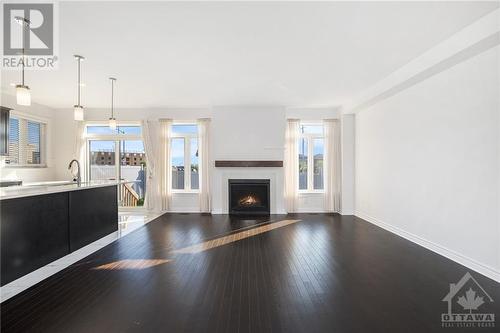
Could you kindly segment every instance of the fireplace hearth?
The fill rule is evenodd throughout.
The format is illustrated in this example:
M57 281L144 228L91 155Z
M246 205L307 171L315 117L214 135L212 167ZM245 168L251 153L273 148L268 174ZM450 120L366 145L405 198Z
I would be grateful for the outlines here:
M270 215L270 179L228 179L229 207L229 214L236 215Z

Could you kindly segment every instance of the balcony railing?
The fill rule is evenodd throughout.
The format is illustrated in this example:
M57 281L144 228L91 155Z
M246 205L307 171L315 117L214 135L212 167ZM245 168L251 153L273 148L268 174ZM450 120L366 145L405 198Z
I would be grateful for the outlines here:
M127 207L135 207L139 205L140 197L138 193L132 188L130 184L121 184L120 187L120 191L121 205Z

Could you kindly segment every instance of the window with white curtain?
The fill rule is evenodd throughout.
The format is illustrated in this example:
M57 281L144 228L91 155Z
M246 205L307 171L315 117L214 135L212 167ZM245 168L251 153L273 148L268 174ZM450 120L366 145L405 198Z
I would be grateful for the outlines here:
M299 180L298 184L300 192L320 192L324 190L324 172L323 168L324 156L324 128L322 123L301 123L299 127L299 136L298 151L299 167L298 174Z
M171 161L172 183L172 191L199 191L199 163L198 140L198 127L196 124L184 123L174 123L172 126L171 143Z
M11 115L9 122L8 156L4 159L7 166L34 166L45 166L45 148L46 124L42 122L33 120L19 116Z

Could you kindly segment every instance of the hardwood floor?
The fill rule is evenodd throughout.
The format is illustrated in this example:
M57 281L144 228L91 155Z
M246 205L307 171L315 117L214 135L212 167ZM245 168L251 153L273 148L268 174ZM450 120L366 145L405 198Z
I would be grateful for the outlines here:
M446 313L447 305L442 300L449 290L449 284L458 282L468 270L496 302L487 306L499 317L500 291L499 284L458 264L353 216L314 214L300 214L251 220L230 217L226 215L171 214L164 215L2 304L1 309L1 332L291 332L455 332L461 329L441 328L441 313ZM495 331L489 328L479 328L478 332Z

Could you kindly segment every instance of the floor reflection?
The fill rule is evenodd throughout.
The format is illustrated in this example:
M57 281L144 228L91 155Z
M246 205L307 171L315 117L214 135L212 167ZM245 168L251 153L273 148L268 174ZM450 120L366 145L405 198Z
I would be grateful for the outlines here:
M143 226L161 214L153 214L142 211L132 212L128 211L119 212L118 221L118 228L119 238Z
M177 254L193 254L197 253L221 246L234 242L247 238L273 230L296 223L302 220L283 220L280 221L254 228L248 229L225 236L220 237L204 242L190 246L179 249L172 252L172 253Z
M140 270L164 264L169 262L172 260L162 259L125 259L102 265L92 268L94 270Z

